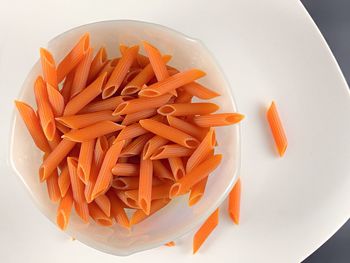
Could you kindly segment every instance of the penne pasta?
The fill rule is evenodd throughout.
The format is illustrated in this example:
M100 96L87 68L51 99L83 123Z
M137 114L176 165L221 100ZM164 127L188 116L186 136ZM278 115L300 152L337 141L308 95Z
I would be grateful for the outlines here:
M193 95L184 90L183 90L179 92L177 97L174 102L177 103L191 103L193 96Z
M151 215L158 211L167 205L170 201L170 199L166 198L162 199L160 199L152 201L149 215L145 214L143 210L142 209L136 210L134 214L132 216L130 222L130 226L134 225L138 223L139 223L147 218Z
M138 176L139 174L140 167L136 164L126 163L117 163L112 169L112 174L118 176Z
M174 241L169 241L171 242L167 242L165 245L165 246L172 247L176 245Z
M95 102L89 104L80 111L80 113L89 113L103 111L108 110L112 110L114 111L117 106L123 102L128 101L126 100L132 99L132 97L126 96L115 96L117 97L112 97L107 99Z
M135 200L125 195L125 191L122 191L114 189L115 193L120 201L129 208L139 209L138 200Z
M143 45L147 54L155 75L158 81L164 80L165 79L169 77L169 74L166 65L167 61L164 61L161 54L159 50L147 42L143 40Z
M113 216L116 222L123 227L128 228L129 228L129 220L127 216L123 207L123 205L119 198L117 197L113 191L108 191L107 194L111 204L111 216Z
M64 110L65 103L64 102L64 98L58 90L49 84L47 82L47 89L48 99L50 103L52 110L53 113L55 117L58 117L62 115Z
M195 82L192 82L187 84L182 86L182 87L184 90L185 91L193 96L198 97L198 98L207 100L210 99L220 96L220 94L207 88L200 84Z
M170 77L151 85L146 88L141 90L138 94L143 97L156 97L169 92L173 91L178 88L195 80L204 76L206 75L203 71L196 69L192 69L187 71L181 72L171 76Z
M79 129L76 130L72 130L64 135L61 137L72 141L80 142L84 142L113 132L118 131L124 128L125 126L115 123L111 121L101 121L86 127Z
M270 106L267 112L267 118L277 149L280 156L281 157L283 156L287 148L288 144L287 138L284 129L283 125L279 116L275 102L273 101Z
M88 205L86 201L80 202L78 202L74 201L74 204L75 210L78 216L82 219L83 223L87 224L89 221L89 209Z
M52 55L47 49L41 48L40 49L40 58L44 79L47 84L58 90L57 75L57 73L55 61Z
M105 99L110 97L114 95L115 93L119 88L124 78L128 72L133 62L136 58L139 48L139 46L133 46L129 48L128 48L122 56L120 60L118 62L109 78L105 87L102 93L102 98Z
M173 176L172 172L169 171L161 161L162 160L153 160L153 165L154 175L158 178L162 180L171 181L169 182L174 182L175 180L174 176Z
M89 207L89 213L90 215L97 224L103 226L111 226L113 223L112 219L103 212L95 202L93 202L88 205Z
M179 130L155 120L149 119L144 119L139 122L142 127L147 130L155 134L165 138L176 143L189 148L195 148L199 145L199 141L193 137Z
M124 190L137 189L139 186L139 177L137 176L133 176L121 177L119 176L115 178L112 183L112 187L119 190Z
M58 133L60 132L56 129L56 131L52 141L48 141L48 142L50 146L51 150L50 152L56 148L62 140L61 136L60 138L61 134L62 133Z
M98 75L98 74L106 64L107 62L107 53L105 47L101 47L93 59L91 63L91 64L88 76L87 81L88 84L95 80Z
M15 101L15 104L19 113L27 128L35 144L38 148L44 152L49 152L52 150L51 149L43 132L39 119L33 109L27 104L23 102L19 101Z
M104 73L108 74L107 75L107 80L110 77L115 67L118 63L120 59L121 58L117 58L109 60L108 60L104 66L98 74L98 76Z
M229 195L229 199L228 210L230 216L233 222L238 225L239 224L240 214L240 209L241 189L241 181L239 177L238 179L234 186Z
M72 208L73 204L73 199L72 192L69 190L61 200L57 210L57 214L56 219L57 224L61 230L65 230L67 228L69 221Z
M149 118L157 114L157 113L156 109L148 109L146 110L145 110L128 114L125 116L121 124L124 125L130 125L134 123L139 121L140 120L147 118ZM118 116L117 114L116 116Z
M150 158L151 160L162 159L172 158L179 157L191 156L191 155L193 152L193 150L183 146L176 144L169 144L160 147L152 154Z
M102 111L98 111L90 113L83 114L77 115L64 116L62 117L56 118L56 121L72 129L80 129L97 123L103 121L107 121L118 122L122 120L122 117L118 116L114 116L112 115L112 111L108 110L104 110Z
M219 220L219 208L217 208L208 218L195 234L193 238L193 254L195 254L202 245L218 224Z
M68 127L62 124L56 120L56 133L59 139L61 139L61 138L60 134L64 134L69 132L71 129Z
M152 187L151 201L152 200L168 198L169 194L169 191L171 184L163 184L156 186ZM126 197L131 199L138 203L139 197L139 190L137 189L133 190L128 190L124 192Z
M52 175L48 177L48 178L46 181L47 189L49 197L52 202L57 202L61 199L61 195L60 190L58 183L58 173L57 169L55 169Z
M57 80L59 84L78 64L83 58L86 53L87 53L90 47L90 37L89 33L86 33L80 38L78 42L72 49L63 59L58 65L57 70Z
M71 183L70 180L70 175L68 170L68 166L66 165L64 165L63 169L62 169L59 177L58 178L58 183L61 196L62 197L64 197L66 194L69 188Z
M162 146L167 144L170 141L163 137L156 135L150 139L145 145L144 147L145 149L143 157L143 159L147 159L151 157L154 153L156 151Z
M152 191L153 168L152 160L140 158L142 159L140 160L139 191L138 202L141 209L148 215L149 215L150 211Z
M67 76L64 81L62 89L60 91L61 94L64 99L65 106L69 101L70 99L71 88L72 86L75 73L75 72L73 69Z
M147 133L145 134L140 136L136 138L122 150L121 156L124 157L128 157L135 156L139 155L142 151L145 145L153 135L149 133Z
M50 104L48 98L47 90L46 85L44 81L40 75L36 80L34 86L34 90L36 103L38 108L38 113L40 121L41 126L46 137L50 142L52 140L56 130L54 115Z
M74 157L68 157L67 160L68 169L70 177L72 193L73 193L73 198L76 202L80 203L85 201L84 191L84 187L85 187L83 182L79 177L77 173L78 160Z
M212 114L208 115L196 116L193 117L193 121L197 126L202 127L207 127L220 126L231 125L240 122L244 117L244 115L237 113L222 113L220 114Z
M69 115L73 115L77 113L82 109L102 92L102 87L106 78L106 73L102 74L98 78L82 91L68 102L65 108L63 116L64 115L65 116Z
M193 169L192 171L188 173L174 184L172 186L169 192L169 197L172 198L176 197L176 196L184 194L188 192L192 186L196 184L200 181L206 177L214 170L215 170L220 163L222 158L222 155L218 154L220 155L215 155L211 157L204 161Z
M174 177L176 181L178 181L183 177L185 176L185 169L181 158L179 157L172 157L168 159L170 166L171 169Z
M77 170L77 174L80 179L86 184L88 182L90 174L92 161L93 159L95 143L95 139L91 139L93 140L86 141L81 143L81 145L78 162Z
M167 118L169 125L186 133L200 140L202 140L205 136L208 130L206 128L202 128L195 125L187 121L183 120L179 118L168 115Z
M190 207L191 206L192 206L199 202L202 197L204 194L208 178L209 177L206 177L200 181L191 188L191 190L188 203Z
M120 132L114 142L115 143L119 141L131 139L138 137L147 133L148 133L148 131L142 127L139 123L135 123L128 126L125 126ZM120 126L122 126L121 124Z
M125 141L120 141L111 146L106 153L100 169L97 178L92 194L92 199L94 199L107 191L109 186L112 179L112 173L111 171L113 167L114 167L116 163L122 148L123 148L124 142Z
M219 106L213 103L179 103L177 104L168 104L164 105L157 110L158 113L165 116L169 115L173 116L177 116L198 115L203 115L212 113L218 110Z
M109 217L110 217L111 213L111 204L109 198L105 195L101 195L97 197L96 197L94 201L103 212L103 213Z

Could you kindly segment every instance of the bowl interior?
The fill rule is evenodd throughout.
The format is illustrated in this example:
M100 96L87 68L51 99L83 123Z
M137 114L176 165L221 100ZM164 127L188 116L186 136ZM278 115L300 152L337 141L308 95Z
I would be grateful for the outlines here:
M67 232L89 246L108 253L118 255L126 255L160 245L180 237L204 221L211 212L223 201L236 180L240 162L239 135L239 125L217 128L218 146L215 152L224 154L223 160L220 166L209 178L204 196L200 202L191 208L187 204L187 196L176 199L168 206L128 231L116 225L109 228L97 226L93 221L85 226L73 212ZM171 54L173 57L169 64L181 70L192 68L198 68L203 70L208 74L199 82L219 92L222 96L212 101L221 106L221 112L231 112L236 110L230 87L218 65L203 44L180 33L159 25L135 21L107 21L82 26L71 30L60 35L49 42L48 47L58 62L66 54L83 33L90 32L91 36L91 44L95 52L102 46L106 47L109 57L119 56L119 43L128 45L139 44L141 40L146 40L158 47L164 53ZM13 123L11 146L11 162L14 169L25 185L40 209L55 224L57 204L52 204L47 197L46 184L39 184L38 171L41 161L42 155L35 145L16 111ZM37 62L29 73L23 85L19 99L35 105L33 90L33 84L37 75L41 74L40 62Z

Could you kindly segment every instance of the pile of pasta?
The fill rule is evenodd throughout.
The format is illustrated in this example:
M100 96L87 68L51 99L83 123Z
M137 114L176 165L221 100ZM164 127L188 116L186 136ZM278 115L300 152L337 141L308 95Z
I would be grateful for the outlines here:
M244 116L238 113L216 113L220 106L206 101L220 95L195 81L205 76L204 72L198 69L191 69L181 72L167 64L172 56L161 54L158 49L147 42L141 42L146 55L139 54L139 45L131 46L120 45L120 57L109 59L104 47L100 48L94 56L89 34L84 34L67 55L57 64L52 54L44 48L39 49L42 68L42 76L38 76L34 84L34 89L37 111L24 102L16 101L16 106L36 145L43 153L43 161L39 169L39 180L46 183L49 197L53 202L59 202L57 213L57 224L62 230L67 228L73 204L77 215L87 224L90 216L100 226L111 226L114 222L126 228L132 227L164 207L175 197L189 193L188 205L192 206L199 202L205 191L208 177L220 164L223 155L214 152L216 144L215 127L234 124L242 120ZM134 209L129 219L125 209ZM194 97L206 102L191 102ZM231 210L236 216L238 209L233 206Z

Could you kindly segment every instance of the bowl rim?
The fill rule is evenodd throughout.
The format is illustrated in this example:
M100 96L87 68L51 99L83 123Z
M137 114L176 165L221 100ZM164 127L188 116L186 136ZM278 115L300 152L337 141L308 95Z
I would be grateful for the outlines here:
M84 238L77 236L77 240L93 249L117 256L127 256L154 248L161 246L168 242L176 240L182 237L200 226L224 201L238 179L241 167L241 122L235 125L237 131L236 140L236 159L237 167L233 170L233 174L230 183L215 203L208 207L205 212L201 215L201 219L194 223L190 224L174 235L161 241L150 242L146 244L141 248L131 248L126 251L123 249L117 249L113 251L106 248L96 247L92 245L89 241ZM222 77L228 88L229 98L234 110L238 112L237 104L233 92L232 87L224 71L211 51L207 47L202 40L189 36L175 29L152 22L139 20L119 19L115 20L105 20L88 23L75 27L69 29L55 36L46 43L46 46L50 46L50 43L54 42L64 35L75 30L94 25L110 23L129 23L140 24L160 28L174 34L178 35L187 40L199 45L204 51L210 55L210 63L216 66L222 75ZM42 206L34 196L30 188L22 177L20 173L16 168L13 158L14 130L18 114L15 106L12 112L10 131L9 150L8 158L11 167L24 185L32 200L36 205L42 214L51 222L50 218L46 215ZM22 83L21 88L18 94L17 98L22 98L25 91L24 86L30 72L41 62L39 58L30 68ZM69 235L71 233L69 225L65 233Z

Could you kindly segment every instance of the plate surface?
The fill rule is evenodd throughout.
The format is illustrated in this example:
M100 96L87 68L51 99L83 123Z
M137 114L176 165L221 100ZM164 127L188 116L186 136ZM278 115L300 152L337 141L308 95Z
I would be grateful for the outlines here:
M0 186L0 207L2 214L0 221L0 247L0 255L4 262L47 262L70 262L74 260L89 262L115 262L116 258L96 251L76 242L71 242L65 234L60 232L36 209L19 181L6 163L8 152L4 145L8 144L10 122L13 105L12 101L18 93L25 76L38 56L38 48L54 36L72 27L99 20L118 19L132 19L149 21L165 25L202 40L215 55L233 87L239 110L247 116L242 126L242 168L241 172L243 188L241 225L237 227L230 224L223 205L221 223L196 256L191 256L191 236L179 240L174 248L162 247L125 258L117 258L118 262L216 262L299 262L323 244L348 218L350 213L350 136L350 99L346 83L325 41L299 1L285 0L236 0L215 2L211 1L109 1L91 4L84 1L60 1L54 4L44 1L21 2L22 9L15 8L19 3L13 0L0 10L0 30L3 34L0 43L0 77L2 114L0 114L2 148L0 152L2 182ZM277 101L290 143L284 159L277 158L265 118L265 110L272 98Z

